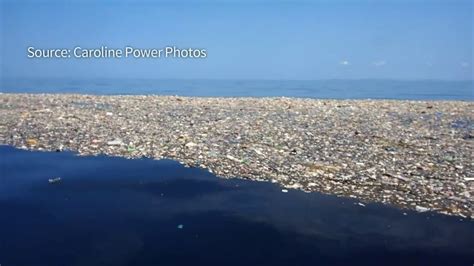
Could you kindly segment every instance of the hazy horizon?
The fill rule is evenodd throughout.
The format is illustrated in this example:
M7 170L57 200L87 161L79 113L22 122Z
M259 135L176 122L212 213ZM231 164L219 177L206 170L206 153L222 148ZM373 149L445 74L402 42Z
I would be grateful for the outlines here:
M153 81L158 80L170 80L181 81L192 80L215 81L286 81L389 81L412 82L434 81L439 82L473 82L474 86L474 78L458 79L425 78L369 78L360 77L362 78L322 78L306 79L262 78L214 78L210 77L188 78L145 77L96 77L86 78L70 76L71 77L51 77L45 76L39 77L17 76L8 77L0 78L0 81L8 81L24 79L25 80L81 80L85 81L102 80L148 80Z
M262 80L226 79L143 79L119 78L73 79L69 78L55 79L36 79L11 79L1 81L0 92L13 93L69 93L111 95L123 94L142 95L171 95L205 97L286 97L352 99L391 99L424 100L473 100L473 81L469 80L465 81L413 80L365 79L288 80Z

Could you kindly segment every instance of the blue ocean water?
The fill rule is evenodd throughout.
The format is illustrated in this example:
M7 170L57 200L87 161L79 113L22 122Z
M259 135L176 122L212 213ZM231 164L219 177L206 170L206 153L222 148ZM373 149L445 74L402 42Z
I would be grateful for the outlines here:
M458 81L419 80L415 81L391 80L321 80L305 81L253 80L208 80L136 79L87 79L83 80L65 79L2 79L0 83L0 92L21 93L69 93L92 94L141 94L173 95L188 96L221 97L277 97L281 96L292 97L336 99L398 99L421 100L463 100L472 101L474 97L474 86L472 80Z
M5 266L114 265L337 265L471 265L474 260L474 221L432 213L420 213L369 202L365 207L358 205L358 200L289 189L288 193L282 193L278 184L231 179L221 179L202 169L186 168L175 161L143 159L129 160L122 158L99 156L78 157L68 152L33 152L0 145L0 264ZM50 184L47 179L61 177L61 182Z

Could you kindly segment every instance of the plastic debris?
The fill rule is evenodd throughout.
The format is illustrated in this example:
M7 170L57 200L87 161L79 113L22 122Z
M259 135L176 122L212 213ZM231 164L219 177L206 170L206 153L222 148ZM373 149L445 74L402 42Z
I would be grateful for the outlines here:
M48 179L48 181L51 185L52 184L58 183L62 181L62 178L60 177L56 177L58 178L52 178Z
M112 146L120 146L124 144L121 140L111 140L113 141L109 141L108 140L107 145Z
M416 211L421 213L429 211L431 209L424 207L420 206L416 206L415 209Z
M84 155L102 154L130 158L174 159L186 165L207 168L211 173L224 178L241 178L279 183L282 187L355 198L365 202L375 201L413 209L418 205L436 212L474 218L474 194L472 190L474 171L472 164L472 130L474 126L473 101L345 100L329 100L280 98L210 98L163 96L106 96L51 94L0 94L0 143L28 149L56 150L62 145L64 149Z
M188 142L190 143L187 143L186 142L185 147L190 148L197 146L197 144L192 142Z
M38 143L39 142L35 139L27 139L26 142L27 145L32 146L36 146Z

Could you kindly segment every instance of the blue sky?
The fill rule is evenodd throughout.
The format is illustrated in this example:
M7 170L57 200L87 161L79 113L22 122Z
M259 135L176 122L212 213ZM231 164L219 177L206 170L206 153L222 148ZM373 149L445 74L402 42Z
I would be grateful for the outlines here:
M306 1L172 1L21 1L1 0L1 75L5 78L25 77L98 78L127 78L280 79L350 79L373 78L408 79L473 79L473 12L472 1L447 0L443 1ZM127 59L27 59L26 47L49 48L98 47L102 45L119 48L129 45L142 48L160 48L167 45L204 48L208 50L208 58L199 60Z

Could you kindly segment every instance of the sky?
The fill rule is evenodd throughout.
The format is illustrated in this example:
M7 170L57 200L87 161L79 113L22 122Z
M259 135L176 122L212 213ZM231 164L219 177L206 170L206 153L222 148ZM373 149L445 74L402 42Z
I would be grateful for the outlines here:
M464 80L473 78L473 1L418 1L414 0L344 1L194 1L188 0L168 1L90 1L0 0L1 17L0 22L0 72L1 78L73 78L78 79L111 78L192 79L264 79L281 80L350 79L423 79ZM168 45L206 49L208 56L204 59L32 59L27 57L27 47L32 46L40 49L86 47L95 48L103 45L115 48L130 46L142 48L161 48Z

